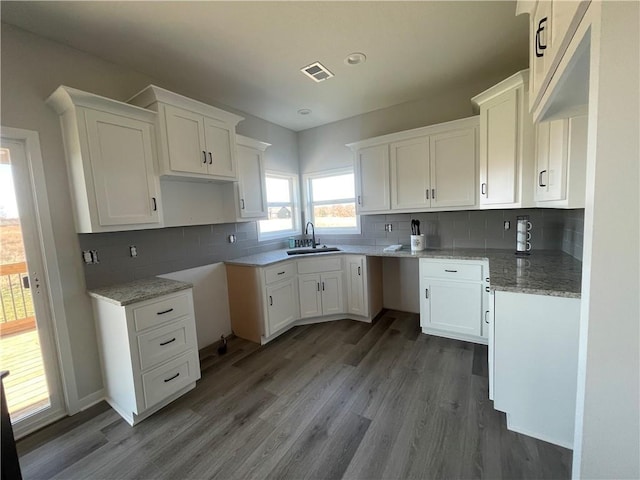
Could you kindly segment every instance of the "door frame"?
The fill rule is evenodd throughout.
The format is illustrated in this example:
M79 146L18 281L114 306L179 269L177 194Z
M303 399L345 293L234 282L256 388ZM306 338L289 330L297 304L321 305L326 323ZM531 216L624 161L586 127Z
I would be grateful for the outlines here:
M78 403L76 398L70 398L69 392L76 392L75 370L73 364L64 304L62 287L51 218L38 131L1 126L0 131L0 139L21 143L25 151L25 160L29 178L29 187L33 202L35 224L41 264L43 269L42 276L45 280L43 292L46 296L49 316L49 320L42 329L38 326L41 335L48 335L53 352L43 352L43 357L49 356L57 359L56 379L58 396L56 404L52 401L51 409L47 414L40 416L34 421L24 420L21 425L14 426L15 438L20 438L45 425L66 415L70 406Z

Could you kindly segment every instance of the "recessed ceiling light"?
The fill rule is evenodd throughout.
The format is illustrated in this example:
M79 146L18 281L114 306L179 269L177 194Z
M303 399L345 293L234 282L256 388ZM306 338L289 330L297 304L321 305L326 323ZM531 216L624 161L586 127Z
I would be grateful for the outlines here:
M313 110L307 109L309 108L304 108L297 111L297 113L301 115L308 115L313 112L311 111Z
M350 54L345 58L344 63L348 65L356 65L361 64L366 62L366 55L362 53L358 52L355 52Z

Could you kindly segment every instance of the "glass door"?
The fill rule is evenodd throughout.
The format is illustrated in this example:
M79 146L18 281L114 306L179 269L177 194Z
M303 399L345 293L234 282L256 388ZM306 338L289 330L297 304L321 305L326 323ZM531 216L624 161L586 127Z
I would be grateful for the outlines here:
M53 415L61 415L62 405L59 396L59 369L54 347L48 292L45 280L37 214L29 171L28 154L24 142L2 138L0 149L0 288L1 298L0 321L0 370L10 372L3 380L7 404L14 430L17 437L39 427Z

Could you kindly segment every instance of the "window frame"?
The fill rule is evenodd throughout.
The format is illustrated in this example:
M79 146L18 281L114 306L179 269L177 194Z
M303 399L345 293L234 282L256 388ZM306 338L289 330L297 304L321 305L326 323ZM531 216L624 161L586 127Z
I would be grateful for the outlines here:
M314 232L332 235L338 235L361 234L361 227L360 216L357 212L357 207L355 191L355 171L354 167L344 167L304 174L303 179L305 206L304 210L305 216L305 223L308 221L314 223ZM352 227L335 228L317 227L313 213L313 206L330 205L338 203L348 203L353 201L356 212L356 225ZM312 199L312 181L315 179L345 175L351 173L354 177L354 197L337 198L315 202Z
M265 189L266 187L266 179L269 177L288 180L290 184L290 194L291 202L269 202L267 196L267 215L270 206L287 206L291 205L292 209L292 217L293 229L281 230L270 232L261 232L260 223L269 219L258 220L257 224L258 236L258 241L266 241L283 238L295 235L299 235L301 231L300 223L300 207L299 184L299 178L298 174L287 172L282 172L269 170L265 170Z

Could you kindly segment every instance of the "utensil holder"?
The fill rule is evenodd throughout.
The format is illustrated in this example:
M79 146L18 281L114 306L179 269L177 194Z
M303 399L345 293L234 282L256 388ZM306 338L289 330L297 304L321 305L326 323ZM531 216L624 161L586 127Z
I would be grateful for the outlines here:
M410 238L411 251L421 251L425 249L426 247L425 235L423 234L419 234L421 235L411 235Z

